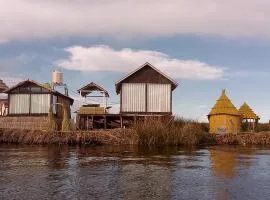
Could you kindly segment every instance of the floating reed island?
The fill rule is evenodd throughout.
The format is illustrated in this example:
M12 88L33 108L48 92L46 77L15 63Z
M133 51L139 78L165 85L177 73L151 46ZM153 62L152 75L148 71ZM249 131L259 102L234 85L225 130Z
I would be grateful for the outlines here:
M0 129L0 142L5 143L39 144L90 144L130 145L159 146L197 145L215 142L213 137L207 133L207 127L203 124L198 123L194 121L181 119L171 120L150 120L138 122L132 127L130 128L84 131L69 131L65 132L53 131L29 130L9 129Z
M129 145L152 146L181 146L216 145L270 145L270 132L266 131L258 133L243 133L236 135L231 134L223 135L213 135L208 133L208 124L200 123L190 120L179 119L167 120L158 120L148 119L150 120L137 122L132 128L106 129L102 129L86 131L53 131L9 129L0 129L0 143L34 144L58 144L81 145Z

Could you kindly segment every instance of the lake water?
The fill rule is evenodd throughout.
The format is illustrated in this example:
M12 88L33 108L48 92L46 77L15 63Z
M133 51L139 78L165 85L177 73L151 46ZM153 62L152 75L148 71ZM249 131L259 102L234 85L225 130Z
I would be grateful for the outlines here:
M270 199L270 148L260 148L256 147L250 148L221 146L196 149L172 148L157 148L153 149L109 146L83 147L60 146L56 145L44 146L0 145L0 199L129 199L133 200L142 199L239 199Z

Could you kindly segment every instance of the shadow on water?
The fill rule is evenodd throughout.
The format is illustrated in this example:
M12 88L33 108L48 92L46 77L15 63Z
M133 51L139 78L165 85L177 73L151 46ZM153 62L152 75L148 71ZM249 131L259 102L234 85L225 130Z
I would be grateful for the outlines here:
M270 176L267 172L270 164L270 148L249 148L226 146L217 146L206 148L186 148L178 147L154 148L131 146L74 146L60 145L36 146L8 145L0 144L1 173L0 178L0 195L1 199L100 199L240 199L244 196L248 199L263 199L269 195Z

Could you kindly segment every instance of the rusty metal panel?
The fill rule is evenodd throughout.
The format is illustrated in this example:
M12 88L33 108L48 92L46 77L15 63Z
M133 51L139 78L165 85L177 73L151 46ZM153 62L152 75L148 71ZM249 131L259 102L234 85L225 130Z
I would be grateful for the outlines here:
M171 112L171 84L148 84L147 87L147 112Z
M146 84L144 83L123 83L122 88L122 112L145 112L146 110Z

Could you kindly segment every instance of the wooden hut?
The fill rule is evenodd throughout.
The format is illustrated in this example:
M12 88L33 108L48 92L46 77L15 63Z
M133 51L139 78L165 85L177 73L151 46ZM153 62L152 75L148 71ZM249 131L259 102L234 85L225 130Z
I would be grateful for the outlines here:
M208 116L210 130L208 131L212 134L235 134L239 133L240 129L240 125L241 115L239 111L237 109L232 103L230 99L226 96L225 91L226 90L223 90L221 95L212 109Z
M239 108L240 115L241 113L242 123L242 127L244 130L245 131L255 131L256 124L257 124L260 118L259 118L246 102Z
M172 92L177 86L177 82L159 70L149 63L145 63L145 64L116 82L116 90L117 94L120 94L120 113L123 114L146 115L172 115Z
M5 120L11 123L8 123L10 127L8 128L31 129L45 129L49 111L49 109L52 105L53 114L55 115L57 123L58 124L57 129L61 128L61 123L63 119L64 106L66 109L68 116L71 116L70 107L73 103L73 99L57 91L53 90L49 87L36 82L31 80L27 80L22 82L21 82L5 91L8 95L8 115Z

